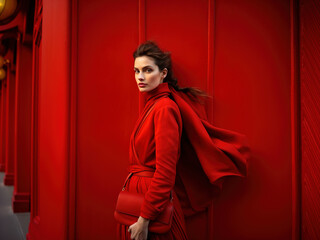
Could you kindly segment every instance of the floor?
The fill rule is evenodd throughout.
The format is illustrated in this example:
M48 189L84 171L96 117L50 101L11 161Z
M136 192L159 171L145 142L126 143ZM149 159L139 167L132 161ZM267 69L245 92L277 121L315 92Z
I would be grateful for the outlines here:
M28 229L30 218L30 213L13 213L11 203L13 192L13 186L6 186L3 184L4 174L3 172L0 172L0 240L25 240Z

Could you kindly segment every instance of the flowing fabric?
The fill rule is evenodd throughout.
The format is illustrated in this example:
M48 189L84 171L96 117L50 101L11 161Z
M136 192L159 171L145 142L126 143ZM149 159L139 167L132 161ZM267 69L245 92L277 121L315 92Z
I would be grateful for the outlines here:
M247 163L250 156L250 151L246 136L240 133L220 128L214 126L207 121L204 106L189 93L178 92L170 86L171 95L178 106L181 113L183 124L183 134L181 142L181 154L177 169L178 181L175 186L176 191L180 200L185 215L188 216L206 209L211 202L212 198L220 192L224 178L230 176L245 177L247 172Z
M162 210L170 197L170 193L173 189L174 214L171 230L165 234L149 233L148 239L155 239L159 240L172 239L182 240L187 239L184 217L206 209L221 187L221 179L227 176L235 176L242 177L246 175L246 165L249 154L249 149L244 135L231 131L215 127L207 121L203 106L190 94L176 91L166 83L162 83L155 89L141 94L145 101L145 107L137 122L130 138L129 159L129 172L138 173L144 171L154 171L153 177L142 177L133 175L129 181L126 190L145 194L145 198L139 215L150 220L155 219ZM118 224L118 239L124 240L129 239L128 226Z

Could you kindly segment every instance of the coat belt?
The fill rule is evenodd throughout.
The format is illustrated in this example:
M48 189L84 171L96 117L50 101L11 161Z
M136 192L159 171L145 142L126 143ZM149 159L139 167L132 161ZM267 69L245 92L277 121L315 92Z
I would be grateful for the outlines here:
M149 167L143 166L141 166L133 165L129 167L129 172L136 176L143 177L153 177L155 170L155 169Z

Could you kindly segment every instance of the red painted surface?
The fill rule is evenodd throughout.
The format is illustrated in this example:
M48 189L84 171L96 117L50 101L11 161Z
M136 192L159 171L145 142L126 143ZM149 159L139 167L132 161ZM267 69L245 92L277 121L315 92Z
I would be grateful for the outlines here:
M15 91L15 82L16 84L15 75L15 66L12 65L13 59L13 53L10 48L8 55L10 62L7 66L7 83L6 116L6 137L5 141L6 147L6 168L4 180L4 185L14 185L14 172L15 154L14 150L15 144Z
M38 123L37 130L37 148L33 155L36 156L38 164L38 181L34 181L38 184L38 214L40 218L40 239L66 239L67 233L68 189L69 129L69 91L70 69L70 30L69 26L70 12L70 6L68 1L55 1L47 0L43 2L43 14L42 29L41 52L41 59L39 63L40 75L38 80L37 119Z
M31 138L30 136L31 144L31 173L31 193L30 200L31 198L30 211L30 222L27 237L28 240L40 240L40 232L39 191L39 173L38 150L38 133L39 119L38 115L39 105L39 84L41 80L42 44L42 5L37 0L35 7L34 20L33 33L33 37L32 70L32 81L31 112Z
M213 210L187 219L188 228L191 239L208 239L210 231L216 239L290 239L292 234L292 200L290 86L290 1L221 1L143 1L74 1L70 3L44 0L42 41L37 48L42 50L39 64L34 72L41 71L38 81L38 100L34 100L34 123L38 122L33 131L37 143L33 143L33 162L32 187L37 194L33 195L32 220L29 230L29 239L114 239L116 223L112 217L117 196L127 172L129 138L139 112L138 90L134 82L132 53L140 41L147 39L156 40L160 46L172 52L175 73L182 86L198 86L215 96L208 110L215 126L238 131L247 135L252 149L252 158L250 162L248 179L243 181L233 179L227 183L221 196L215 200ZM41 238L38 234L41 225Z
M2 117L3 115L2 110L2 106L3 98L2 100L3 90L4 92L2 84L3 81L1 81L0 84L0 171L5 171L5 165L2 158Z
M7 88L6 79L5 79L1 81L1 111L0 130L0 154L0 171L4 172L5 171L6 161L6 156L5 158L6 152L5 144L6 130L6 100Z
M299 51L299 4L298 0L290 0L290 13L291 27L290 31L291 37L291 103L291 140L292 162L292 240L301 240L301 228L300 230L301 222L301 161L300 154L301 156L301 151L300 126L301 125L300 118L300 81L299 74L300 70Z
M124 177L127 159L127 147L126 143L138 111L136 92L133 77L130 71L132 64L131 53L138 43L139 38L156 40L162 47L171 51L176 75L182 85L196 86L214 93L213 116L214 123L219 126L239 131L247 135L252 145L253 153L248 180L243 182L234 181L227 186L222 196L216 200L212 228L216 239L288 239L291 235L291 160L290 117L290 2L264 1L254 4L250 1L215 1L215 21L214 38L208 38L208 1L183 1L183 8L180 1L145 1L138 1L141 7L139 13L137 4L130 2L126 8L120 10L120 3L96 1L89 4L79 0L78 45L78 111L76 235L79 240L94 236L97 240L105 237L114 238L115 223L112 218L114 203ZM206 227L199 215L189 225L190 235L206 238ZM214 42L214 66L208 64L208 59L212 53L208 49L208 39ZM209 78L210 71L214 71L214 80ZM99 53L92 49L100 49Z
M214 122L219 126L240 131L248 135L252 150L252 158L249 164L249 172L247 180L236 184L233 182L227 185L222 195L215 203L214 234L215 239L260 239L291 239L292 198L291 187L291 156L290 81L290 1L261 1L253 3L252 1L222 1L216 0L216 6L214 98Z
M16 137L15 154L16 154L15 161L15 173L13 203L13 212L23 212L30 211L30 162L31 152L30 154L31 146L31 136L30 132L31 128L31 103L32 57L32 50L30 46L26 46L22 44L20 35L17 40L16 75L16 81L15 124L16 131L15 135Z
M301 145L302 149L301 156L301 177L302 193L301 220L302 218L301 233L302 239L320 239L320 184L319 180L320 170L320 162L319 158L320 152L320 129L319 125L320 119L320 94L319 96L320 88L319 82L320 76L320 2L315 0L300 0L300 65L301 93Z
M77 131L76 208L75 235L76 239L115 239L115 231L116 225L113 215L117 195L122 185L127 172L128 161L129 138L139 112L138 90L134 81L132 53L138 43L138 6L137 1L94 1L89 4L85 1L79 1L78 24L78 50L77 87L78 91L77 114ZM99 49L98 53L93 49ZM94 38L94 45L91 44Z

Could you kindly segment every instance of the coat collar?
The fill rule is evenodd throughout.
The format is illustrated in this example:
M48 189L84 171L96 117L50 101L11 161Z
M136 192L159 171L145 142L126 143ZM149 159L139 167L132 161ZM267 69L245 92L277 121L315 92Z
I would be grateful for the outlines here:
M145 104L150 101L152 101L152 102L157 99L164 96L168 96L169 95L171 91L170 90L167 82L166 82L159 84L156 88L150 91L146 92L142 92L141 95L142 99L143 99Z

